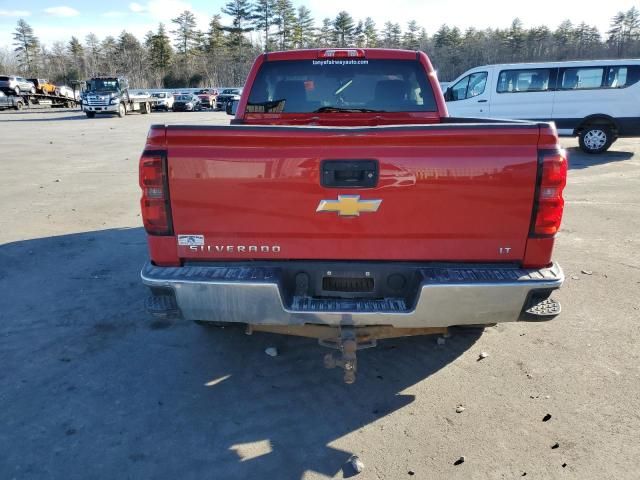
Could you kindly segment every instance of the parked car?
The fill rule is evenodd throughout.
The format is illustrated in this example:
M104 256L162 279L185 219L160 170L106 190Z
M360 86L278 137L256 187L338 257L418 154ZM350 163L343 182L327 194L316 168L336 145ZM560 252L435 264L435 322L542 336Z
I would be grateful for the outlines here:
M33 83L35 87L37 92L48 95L52 95L57 93L57 87L53 84L48 82L48 80L44 79L34 78L26 79L30 82Z
M226 109L227 103L234 101L239 101L241 97L242 92L243 88L226 88L221 90L216 100L216 110L222 110Z
M376 339L407 335L443 334L449 326L482 326L502 322L549 320L560 312L560 305L550 295L563 284L564 274L552 256L555 235L560 227L567 170L566 153L560 147L555 128L550 123L507 120L470 120L449 117L430 61L424 52L386 49L341 49L331 48L262 54L256 59L230 125L152 125L140 163L141 207L151 260L142 268L142 281L151 288L146 308L157 317L244 324L247 330L317 337L322 345L336 348L342 358L325 357L325 366L342 366L346 383L355 381L357 349L376 345Z
M640 136L640 60L636 59L584 61L492 65L473 68L457 78L447 90L445 96L449 113L454 116L503 118L554 121L560 135L578 136L580 146L586 153L600 153L606 151L617 138Z
M191 94L181 94L176 96L175 96L173 105L172 109L175 111L194 111L201 110L202 108L201 102L197 95Z
M169 92L156 92L151 94L151 96L154 100L153 109L162 109L166 111L172 109L174 102L174 96Z
M27 81L25 78L16 76L0 76L0 90L4 91L5 93L10 94L20 95L25 93L29 93L33 94L36 93L36 89L35 85L31 82Z
M15 95L7 96L4 92L0 91L0 110L4 110L7 109L12 108L16 110L20 110L26 105L21 97Z
M201 100L202 107L207 108L212 108L215 106L218 93L217 90L210 88L206 88L200 90L195 93Z
M80 92L76 90L75 93L72 88L65 85L58 85L56 87L60 96L63 96L67 98L76 100L80 100Z

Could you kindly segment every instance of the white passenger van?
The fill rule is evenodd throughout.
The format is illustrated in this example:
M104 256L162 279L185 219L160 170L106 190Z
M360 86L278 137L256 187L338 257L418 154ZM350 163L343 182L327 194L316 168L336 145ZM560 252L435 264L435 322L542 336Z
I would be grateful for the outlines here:
M489 65L471 69L452 82L444 94L449 113L452 117L484 117L554 121L560 135L579 137L580 147L587 153L605 152L618 137L640 136L640 59L618 60L580 61Z

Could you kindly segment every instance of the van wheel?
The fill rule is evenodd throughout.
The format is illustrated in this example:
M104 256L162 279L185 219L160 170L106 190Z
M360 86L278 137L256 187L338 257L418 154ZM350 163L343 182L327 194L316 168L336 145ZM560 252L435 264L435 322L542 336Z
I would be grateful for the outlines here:
M581 131L579 135L579 146L585 153L594 154L602 153L609 149L614 140L612 129L610 127L602 125L586 125Z
M118 109L118 117L123 118L126 114L126 108L124 104L125 103L120 103Z

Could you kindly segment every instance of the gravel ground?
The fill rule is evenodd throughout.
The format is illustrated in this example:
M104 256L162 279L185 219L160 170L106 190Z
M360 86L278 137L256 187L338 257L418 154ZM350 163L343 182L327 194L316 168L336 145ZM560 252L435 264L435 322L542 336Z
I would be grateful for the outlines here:
M312 340L257 334L247 337L239 329L209 330L190 323L168 323L150 320L141 307L146 293L137 276L147 251L138 209L137 162L150 123L227 123L224 113L160 113L88 120L78 110L32 111L0 113L0 362L0 479L172 478L192 479L315 479L353 477L348 461L356 454L364 465L361 479L512 479L517 478L638 479L640 468L640 293L640 143L635 139L620 139L607 155L581 155L572 139L562 141L570 150L571 165L565 219L554 256L565 268L567 283L558 295L565 311L553 322L508 324L487 329L483 335L458 334L439 346L433 337L392 340L359 354L360 375L355 386L342 385L340 372L322 369L323 350ZM281 353L273 359L263 352L272 345ZM490 355L477 362L481 351Z

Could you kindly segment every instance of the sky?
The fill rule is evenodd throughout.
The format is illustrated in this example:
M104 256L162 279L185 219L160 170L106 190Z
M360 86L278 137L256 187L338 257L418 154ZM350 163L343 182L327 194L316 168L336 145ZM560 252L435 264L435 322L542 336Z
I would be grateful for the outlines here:
M398 22L404 27L410 19L415 19L431 34L444 23L465 28L507 27L514 17L518 17L528 26L543 24L553 28L566 18L577 24L584 21L599 28L602 34L607 30L611 17L618 11L625 11L634 6L640 6L638 0L610 0L604 3L586 0L537 0L533 2L511 2L492 0L458 0L452 3L439 0L400 0L388 1L364 0L292 0L295 6L305 5L311 10L317 24L325 17L334 18L340 10L346 10L356 19L373 18L380 29L386 21ZM212 14L219 13L226 0L139 0L135 2L127 0L94 1L88 0L0 0L0 48L12 46L12 33L19 18L25 19L34 29L35 33L44 44L49 45L56 41L68 41L73 34L82 40L88 33L93 32L101 39L108 35L117 36L124 28L142 39L147 31L156 29L159 22L167 24L183 10L188 9L195 13L200 27L204 30Z

